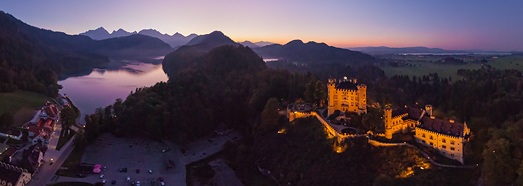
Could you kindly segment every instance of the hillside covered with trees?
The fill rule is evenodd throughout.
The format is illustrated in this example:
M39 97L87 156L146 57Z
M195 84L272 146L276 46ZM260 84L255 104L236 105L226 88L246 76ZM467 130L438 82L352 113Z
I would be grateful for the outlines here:
M93 68L103 66L109 62L109 57L136 57L136 55L153 55L154 57L165 54L171 51L170 46L155 38L138 35L103 41L96 41L86 36L78 35L68 35L64 33L47 30L31 26L0 10L0 92L11 92L18 89L31 91L53 96L57 94L60 87L56 82L60 77L92 70Z

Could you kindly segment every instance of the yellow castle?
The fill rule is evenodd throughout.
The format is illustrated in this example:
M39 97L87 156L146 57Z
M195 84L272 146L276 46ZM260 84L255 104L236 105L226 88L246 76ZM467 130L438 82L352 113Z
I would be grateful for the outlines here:
M470 130L466 123L460 123L453 120L447 120L436 119L432 112L432 105L426 105L424 110L415 106L406 106L402 109L392 110L391 106L386 106L384 112L385 137L391 139L393 134L401 132L404 133L414 131L415 133L415 140L420 144L434 148L441 154L451 159L455 159L463 164L463 151L464 143L467 142L470 134Z
M357 84L357 79L352 79L348 80L346 76L344 79L337 82L335 78L330 78L327 85L328 93L328 114L331 115L336 110L343 112L354 112L359 114L363 113L367 113L366 102L366 85L362 84Z

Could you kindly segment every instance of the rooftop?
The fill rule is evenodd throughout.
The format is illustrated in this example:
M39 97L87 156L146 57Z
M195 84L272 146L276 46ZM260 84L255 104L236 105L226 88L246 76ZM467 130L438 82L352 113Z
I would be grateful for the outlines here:
M430 117L426 116L425 115L422 119L421 124L419 127L431 131L449 135L459 137L463 136L464 129L464 125L465 124L456 122L438 119L434 119Z
M0 163L0 180L5 181L5 185L16 185L19 179L22 174L22 170L18 167L8 164L4 163Z
M335 88L337 89L348 90L358 90L357 85L354 83L350 81L341 81L341 82L337 84Z

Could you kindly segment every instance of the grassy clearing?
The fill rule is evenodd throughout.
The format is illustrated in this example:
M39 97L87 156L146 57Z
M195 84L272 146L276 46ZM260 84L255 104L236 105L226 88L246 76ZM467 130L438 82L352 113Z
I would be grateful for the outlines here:
M32 92L24 91L14 91L16 92L8 93L0 93L0 114L1 114L7 111L14 113L23 107L38 108L44 105L44 104L48 99L48 97L42 94Z
M489 63L492 67L499 69L515 69L520 71L523 72L523 56L505 56L507 57L502 57L495 59L493 59L493 62Z
M13 115L14 122L13 126L19 126L24 123L30 120L33 115L35 110L39 108L45 104L45 102L49 100L47 96L37 93L25 91L17 91L9 93L0 93L0 115L6 112L8 112Z
M414 58L409 60L403 59L409 63L414 65L412 66L404 66L400 67L384 66L380 67L384 70L387 77L391 77L395 75L399 75L418 76L428 75L430 73L437 73L441 77L452 77L453 80L458 80L463 78L456 73L460 69L477 69L481 68L481 64L465 64L461 65L455 64L437 64L426 62L427 60L420 59L416 60ZM497 69L515 69L523 72L523 56L504 56L496 59L492 59L488 64ZM434 60L433 58L428 61Z

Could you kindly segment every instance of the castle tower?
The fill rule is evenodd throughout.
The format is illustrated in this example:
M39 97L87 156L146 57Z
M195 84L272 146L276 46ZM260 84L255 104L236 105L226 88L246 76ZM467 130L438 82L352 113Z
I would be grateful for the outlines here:
M430 116L429 117L433 116L433 107L429 104L428 103L425 107L425 109L426 113Z
M336 101L335 97L336 91L336 87L335 89L336 83L336 79L334 78L330 78L329 77L327 86L328 98L328 106L327 104L328 111L328 115L331 115L335 110L335 106L334 102Z
M384 116L383 116L385 128L385 137L388 139L392 139L392 133L393 135L392 126L392 108L388 105L386 105L384 111Z
M366 96L366 85L362 84L358 85L358 91L357 89L358 97L358 114L367 113ZM356 82L356 79L354 79L354 82Z

